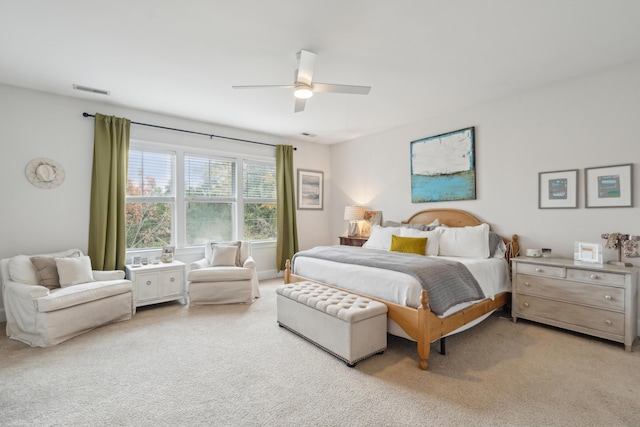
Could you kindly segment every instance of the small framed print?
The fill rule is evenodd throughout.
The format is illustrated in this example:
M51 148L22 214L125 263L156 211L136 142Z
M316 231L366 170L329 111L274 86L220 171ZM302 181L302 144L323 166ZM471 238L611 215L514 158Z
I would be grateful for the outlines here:
M371 228L376 225L381 225L382 221L382 211L364 211L364 217L362 223L362 229L360 234L364 237L369 237L371 233Z
M578 242L574 242L574 260L584 262L592 263L596 263L603 264L603 252L601 243L596 244L592 243Z
M168 263L173 262L174 258L175 250L175 246L164 245L163 247L161 261L164 263Z
M132 261L132 265L134 266L138 266L142 265L141 262L141 257L139 256L134 256Z
M578 208L577 194L578 172L577 168L572 170L544 172L539 172L539 209L551 209L574 208Z
M587 208L602 207L633 207L633 182L632 178L633 166L632 164L619 165L589 168L585 168L585 191L586 199L585 203Z
M307 209L323 210L323 172L317 171L298 169L297 172L298 177L297 188L297 196L298 210Z

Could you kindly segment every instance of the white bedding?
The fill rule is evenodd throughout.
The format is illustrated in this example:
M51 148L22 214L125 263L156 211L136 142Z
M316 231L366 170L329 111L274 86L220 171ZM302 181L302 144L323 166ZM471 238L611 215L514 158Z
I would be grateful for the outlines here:
M338 287L414 308L419 307L422 288L421 284L412 276L394 271L357 265L346 264L307 257L296 257L294 265L293 273L299 276L328 284L332 284ZM466 266L477 281L487 298L494 299L495 295L511 290L507 261L503 258L489 258L485 259L452 257L440 257L462 263ZM474 301L456 305L445 312L441 317L446 317L478 302ZM409 338L395 322L389 321L389 333ZM487 316L483 316L451 333L458 333L478 323Z

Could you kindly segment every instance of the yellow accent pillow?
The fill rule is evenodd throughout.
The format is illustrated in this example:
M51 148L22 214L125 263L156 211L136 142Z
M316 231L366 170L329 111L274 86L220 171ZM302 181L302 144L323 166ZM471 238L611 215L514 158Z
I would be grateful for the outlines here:
M424 237L405 237L394 235L392 235L392 239L391 244L390 251L394 251L406 253L411 253L421 255L425 255L428 238Z

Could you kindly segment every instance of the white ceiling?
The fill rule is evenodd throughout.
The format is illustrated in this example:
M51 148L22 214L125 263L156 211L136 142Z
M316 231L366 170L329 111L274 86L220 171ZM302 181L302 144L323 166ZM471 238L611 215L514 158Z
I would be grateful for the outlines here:
M80 0L0 0L0 83L76 97L88 98L140 109L298 139L304 132L316 135L312 141L330 144L412 123L640 58L640 1L636 0L165 0L94 1ZM372 86L368 96L320 93L308 100L305 112L295 114L293 92L285 89L233 90L231 85L293 84L297 52L303 48L319 54L313 81ZM111 91L109 97L72 90L73 83Z

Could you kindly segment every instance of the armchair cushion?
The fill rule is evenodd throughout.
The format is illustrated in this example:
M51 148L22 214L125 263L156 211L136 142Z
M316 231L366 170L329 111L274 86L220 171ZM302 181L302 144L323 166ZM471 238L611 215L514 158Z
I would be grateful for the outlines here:
M215 248L219 246L224 246L226 247L231 246L237 248L236 254L235 265L237 266L241 266L244 259L241 252L242 242L238 241L232 241L222 242L210 241L205 244L205 257L209 262L210 266L213 266Z
M41 256L34 256L29 258L35 269L41 285L50 289L60 288L59 276L55 261L53 257Z
M192 270L188 274L188 280L192 282L220 282L231 281L250 280L254 274L254 270L251 268L235 267L211 267L213 268L208 268Z
M80 257L70 257L64 258L58 257L54 258L57 266L60 282L60 286L64 288L64 287L83 283L94 282L90 258L89 256L84 256Z
M231 246L217 245L213 250L213 255L211 261L211 267L228 266L239 266L239 251L237 246Z

